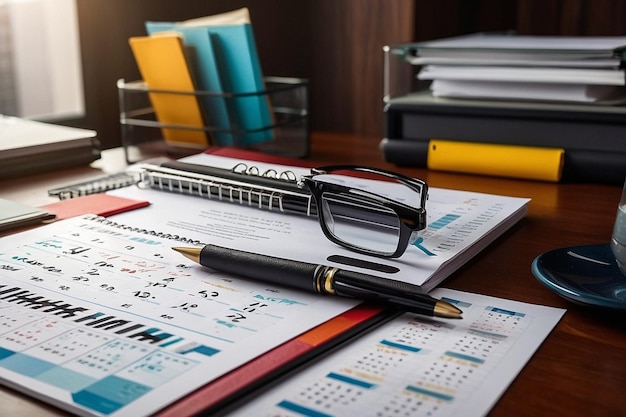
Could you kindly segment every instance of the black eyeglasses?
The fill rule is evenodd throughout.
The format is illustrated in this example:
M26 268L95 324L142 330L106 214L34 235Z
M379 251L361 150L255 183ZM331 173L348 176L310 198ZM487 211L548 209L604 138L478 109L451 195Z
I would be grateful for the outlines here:
M300 185L308 187L316 203L318 216L322 230L328 239L355 252L382 257L399 257L404 253L408 245L414 243L418 237L418 232L426 228L426 205L428 186L424 181L389 171L352 165L339 165L315 168L311 170L311 175L301 176ZM385 180L375 182L364 180L361 173L368 174L367 178Z

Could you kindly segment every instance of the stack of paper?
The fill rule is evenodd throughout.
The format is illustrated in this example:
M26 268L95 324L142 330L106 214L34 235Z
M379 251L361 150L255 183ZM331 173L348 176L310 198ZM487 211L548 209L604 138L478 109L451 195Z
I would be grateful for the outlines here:
M10 230L9 229L51 221L55 219L55 215L52 213L45 210L33 207L14 201L0 198L0 231Z
M100 144L97 139L95 131L33 121L15 117L0 115L0 179L12 178L56 169L87 165L100 157Z
M603 102L619 100L626 97L625 91L626 79L621 64L624 59L624 49L626 45L626 37L579 37L474 34L463 36L431 41L415 45L415 55L407 57L410 63L423 66L417 75L420 80L432 80L431 89L434 96L509 99L551 100L577 102Z
M256 47L248 8L243 8L232 12L178 22L146 22L147 36L130 38L130 43L142 76L151 92L150 97L157 117L163 125L189 128L163 129L164 137L169 143L204 147L212 141L221 146L257 144L273 138L272 117ZM177 91L183 94L158 93L153 90ZM203 129L211 132L211 137L206 138Z

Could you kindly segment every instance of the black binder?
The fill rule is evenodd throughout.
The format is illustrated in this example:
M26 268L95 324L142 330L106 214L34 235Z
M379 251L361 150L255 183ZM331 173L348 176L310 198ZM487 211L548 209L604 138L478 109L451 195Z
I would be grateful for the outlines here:
M385 138L381 144L381 149L386 160L399 165L425 167L429 139L442 139L484 143L563 148L566 152L563 181L605 182L622 184L626 175L626 106L589 105L546 102L455 99L433 97L427 90L389 100L385 108Z

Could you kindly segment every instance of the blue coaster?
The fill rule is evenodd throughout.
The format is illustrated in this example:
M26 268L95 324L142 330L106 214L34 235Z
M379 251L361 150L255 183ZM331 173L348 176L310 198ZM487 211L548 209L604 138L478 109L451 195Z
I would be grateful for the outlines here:
M560 248L539 255L532 263L532 272L540 282L559 295L575 303L580 304L613 309L626 310L626 276L619 270L609 244L600 244Z

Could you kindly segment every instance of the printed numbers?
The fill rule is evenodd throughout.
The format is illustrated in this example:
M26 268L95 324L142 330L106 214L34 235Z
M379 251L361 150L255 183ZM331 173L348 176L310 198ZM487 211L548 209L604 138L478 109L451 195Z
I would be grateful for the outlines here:
M89 278L84 276L76 276L72 277L72 280L75 281L85 282L89 282Z
M245 317L242 313L235 313L225 316L228 318L234 323L238 323L243 320L246 319L246 315Z
M136 291L132 293L136 297L145 299L151 297L151 293L146 291Z
M212 291L210 292L206 290L202 290L198 293L204 298L212 297L216 297L220 294L216 291Z
M173 306L170 308L177 308L187 312L191 310L189 309L194 309L198 307L198 305L196 304L189 303L185 302L185 303L178 305Z
M146 287L155 287L166 288L167 286L167 284L166 283L152 282L147 282L146 285Z
M67 254L74 255L79 254L87 251L91 249L90 248L82 247L75 247L77 248L72 248L62 252Z
M244 308L244 311L251 312L253 312L260 308L267 307L267 304L265 304L258 302L254 302Z

